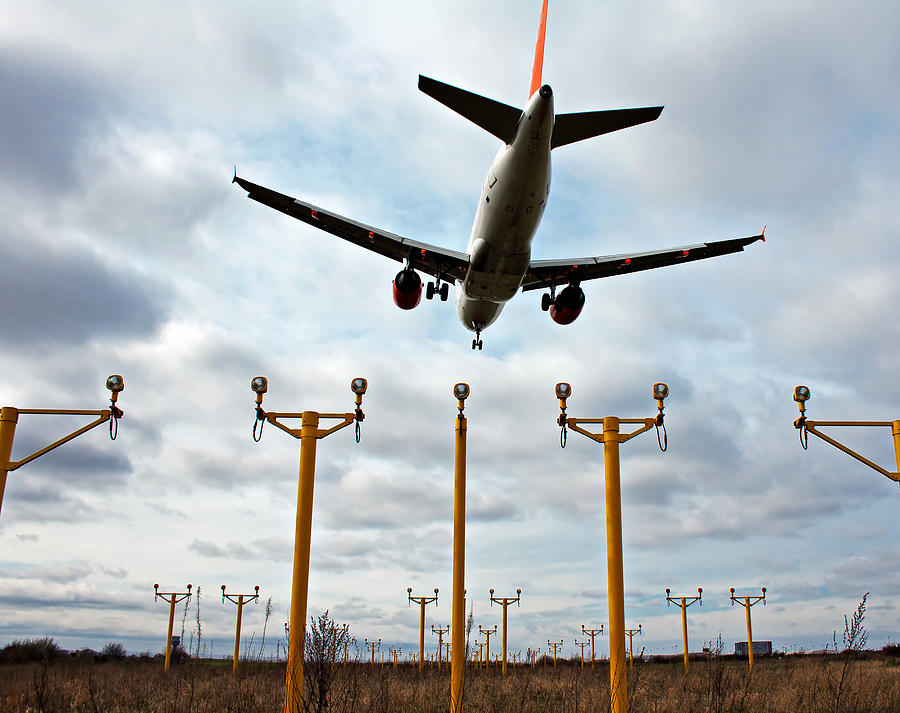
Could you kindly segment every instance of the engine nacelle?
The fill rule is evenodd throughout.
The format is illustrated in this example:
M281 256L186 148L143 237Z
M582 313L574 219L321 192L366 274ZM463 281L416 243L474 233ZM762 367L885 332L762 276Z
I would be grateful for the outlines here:
M585 303L585 296L583 291L579 286L573 285L569 285L558 294L549 308L550 317L555 322L559 324L566 325L572 323L580 315Z
M410 268L405 268L396 275L393 282L393 299L396 305L402 309L406 310L410 310L416 307L421 301L423 286L422 280L416 271Z

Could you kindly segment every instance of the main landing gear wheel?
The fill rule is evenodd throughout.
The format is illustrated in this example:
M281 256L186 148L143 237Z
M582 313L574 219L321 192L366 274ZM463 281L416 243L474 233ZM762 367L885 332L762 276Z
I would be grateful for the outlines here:
M449 283L445 283L441 285L439 281L436 279L434 283L430 282L426 284L426 299L431 300L433 299L435 295L439 295L441 301L447 301L449 294Z
M541 300L541 307L542 311L548 311L552 303L553 299L549 293L543 293Z

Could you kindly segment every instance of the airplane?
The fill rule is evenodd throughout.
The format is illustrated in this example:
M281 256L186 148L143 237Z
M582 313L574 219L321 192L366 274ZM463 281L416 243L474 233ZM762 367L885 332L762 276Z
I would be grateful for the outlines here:
M455 283L457 315L462 324L475 334L471 349L483 349L482 331L497 319L506 303L520 291L545 290L540 306L556 324L569 325L580 315L586 301L581 282L740 252L747 245L765 238L765 229L758 235L643 252L557 260L531 260L531 246L549 198L552 149L657 119L663 106L559 114L555 114L553 89L542 81L548 0L543 0L528 101L522 110L419 74L418 89L502 140L503 144L489 169L481 191L466 252L460 252L409 239L345 217L238 177L236 168L233 180L248 192L248 197L326 232L405 264L393 281L393 300L400 309L409 310L419 306L424 285L419 270L435 279L425 285L425 298L447 300L450 282Z

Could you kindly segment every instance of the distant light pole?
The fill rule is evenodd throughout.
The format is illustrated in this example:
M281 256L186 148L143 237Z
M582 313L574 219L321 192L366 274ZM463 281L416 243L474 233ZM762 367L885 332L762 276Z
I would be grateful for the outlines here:
M730 600L733 607L735 602L744 606L746 613L747 639L748 646L749 668L752 671L754 659L753 656L753 645L751 621L751 607L755 604L761 601L765 604L766 600L766 587L761 587L761 595L737 597L734 596L735 589L730 587Z
M624 590L619 445L642 433L656 427L660 450L665 451L667 446L664 421L664 400L668 395L668 386L661 382L654 384L652 390L653 397L657 402L658 414L655 418L635 419L623 419L613 416L602 418L572 418L566 416L566 400L573 394L569 383L559 382L555 389L561 412L558 418L560 429L560 444L564 447L566 443L566 429L569 428L604 445L608 592L609 612L611 713L627 713L627 673L625 665L625 635ZM629 433L620 433L620 424L640 424L639 428ZM597 433L581 428L581 424L602 424L602 431Z
M580 647L580 652L581 668L584 669L584 647L591 643L588 641L578 641L576 637L574 640L575 645Z
M632 646L633 642L633 636L637 634L641 634L642 630L642 626L640 623L637 629L626 629L624 633L628 636L629 642L629 668L633 667L633 650Z
M818 421L808 420L805 415L805 402L811 398L811 392L807 386L800 385L794 388L794 399L798 404L800 416L794 423L795 428L799 431L800 442L805 451L807 447L808 434L811 433L866 465L893 481L900 483L900 420L886 421ZM817 427L890 427L892 432L897 472L891 472L868 459L834 439L820 432Z
M425 651L424 636L425 638L425 608L427 604L433 603L437 606L439 588L434 588L434 596L412 596L412 587L408 587L408 599L410 603L417 603L420 607L420 635L419 639L420 643L419 656L419 670L421 673L424 669Z
M450 627L442 628L440 627L436 628L432 624L432 633L437 634L439 639L437 652L438 654L437 662L439 671L441 670L443 647L442 649L443 641L443 635L450 631Z
M171 657L171 643L175 608L176 604L191 596L192 584L187 584L186 588L188 592L159 592L159 584L154 584L155 595L153 599L161 598L165 601L170 604L165 654L164 667L165 672L169 672Z
M485 635L486 641L486 645L485 668L489 668L490 658L490 639L491 635L498 633L496 624L493 628L485 629L479 624L479 633Z
M22 409L14 407L0 407L0 509L2 504L8 472L13 471L103 423L109 421L110 438L114 441L117 435L118 421L125 414L117 405L118 394L124 389L124 379L119 375L110 375L106 381L106 388L111 392L110 409L96 410ZM18 418L21 414L32 415L75 415L96 416L96 419L87 425L61 438L18 461L10 461Z
M688 607L698 601L702 607L702 588L698 588L698 595L691 597L671 597L669 587L666 591L667 606L672 602L681 608L682 621L684 668L686 673L689 667L689 652L687 630L687 623L686 612Z
M555 669L556 667L557 657L557 653L559 649L563 646L563 639L558 642L553 642L548 639L548 646L553 649L553 664Z
M226 585L221 585L223 603L227 600L237 605L237 618L232 672L236 674L238 669L240 637L241 632L242 614L243 604L258 600L258 596L259 586L255 586L255 592L253 595L247 594L226 594Z
M371 657L370 662L374 667L375 661L375 654L376 648L380 649L382 639L380 638L376 641L374 640L370 642L368 639L364 639L366 646L371 649Z
M268 386L268 380L261 375L251 379L251 389L256 395L256 419L253 426L253 438L257 441L261 440L263 425L268 422L301 442L294 548L290 618L290 631L286 675L284 713L293 713L300 709L302 700L304 644L308 591L313 501L317 441L352 424L356 425L356 440L360 439L360 425L365 417L361 408L362 398L368 388L365 378L354 378L351 382L351 390L355 395L355 411L346 413L321 413L314 411L292 412L266 412L261 405ZM291 428L283 424L280 419L299 419L301 428ZM340 421L329 429L319 429L320 419Z
M398 662L398 657L402 652L402 646L395 648L389 648L389 652L390 652L393 658L393 669L397 670Z
M582 630L583 634L590 635L591 653L591 668L594 669L595 653L595 648L594 639L597 634L601 634L605 630L602 624L599 629L588 629L582 624Z
M503 650L502 669L502 675L505 676L507 669L507 634L508 630L507 611L508 604L515 603L519 606L521 595L521 588L516 588L516 597L495 597L493 587L490 591L490 598L491 604L498 603L502 605L502 646Z

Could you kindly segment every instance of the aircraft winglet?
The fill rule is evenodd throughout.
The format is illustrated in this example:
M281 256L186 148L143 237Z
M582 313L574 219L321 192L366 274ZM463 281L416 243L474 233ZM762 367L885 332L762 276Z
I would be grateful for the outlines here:
M766 226L765 224L761 232L761 237L763 242L765 242L766 241L765 236Z
M543 0L542 9L536 46L529 98L539 89L542 83L542 70L545 40L546 25L548 5L548 0Z

